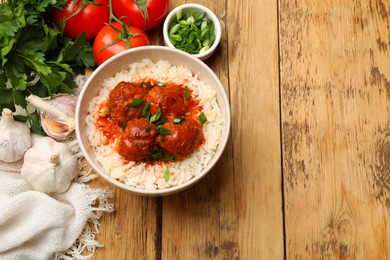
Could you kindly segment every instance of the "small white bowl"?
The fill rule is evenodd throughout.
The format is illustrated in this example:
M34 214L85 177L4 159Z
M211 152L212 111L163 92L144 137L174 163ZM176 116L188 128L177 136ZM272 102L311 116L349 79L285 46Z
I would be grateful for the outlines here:
M163 46L145 46L130 49L120 53L110 58L97 68L88 79L83 87L78 99L76 110L75 122L76 133L80 148L91 167L103 178L115 186L139 195L150 196L157 196L166 195L178 192L187 188L197 182L207 174L214 166L222 155L227 143L230 131L230 108L228 99L224 88L216 75L205 63L185 52ZM146 58L150 59L155 62L159 60L166 60L171 64L177 66L185 66L202 80L216 91L218 103L222 112L223 122L223 126L219 144L215 153L210 161L200 173L189 180L179 185L163 189L149 190L130 186L110 176L104 169L100 161L98 161L92 148L87 133L86 118L88 114L88 108L91 101L99 93L103 80L113 76L124 69L128 69L130 64L141 61Z
M171 11L167 16L164 22L163 27L163 36L165 45L171 48L176 49L174 45L171 42L169 38L168 26L176 16L176 13L181 9L183 14L190 12L196 12L200 13L205 12L214 24L215 40L212 46L208 50L198 54L190 54L194 57L198 58L203 61L210 57L214 53L216 49L219 44L221 37L221 27L220 22L216 15L212 11L203 5L190 3L189 4L185 4L178 6Z

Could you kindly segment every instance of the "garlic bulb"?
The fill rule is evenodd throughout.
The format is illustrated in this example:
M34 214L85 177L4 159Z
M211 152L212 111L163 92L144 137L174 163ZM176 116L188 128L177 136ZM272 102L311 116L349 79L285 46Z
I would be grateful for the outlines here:
M34 95L30 95L26 100L32 105L37 108L40 114L41 125L46 134L51 137L57 140L64 140L69 137L72 132L74 131L75 127L74 119L76 107L76 97L72 95L66 94L60 94L51 98L41 98Z
M78 161L76 156L72 154L70 147L65 143L57 142L53 139L49 137L42 137L24 155L24 162L21 171L21 175L32 185L35 190L46 193L55 193L53 192L61 193L66 191L69 187L72 180L79 174L78 165Z
M21 122L14 121L12 111L6 108L2 112L2 118L0 124L0 160L7 162L14 162L21 159L26 151L31 147L32 143L32 139L29 127L25 124Z

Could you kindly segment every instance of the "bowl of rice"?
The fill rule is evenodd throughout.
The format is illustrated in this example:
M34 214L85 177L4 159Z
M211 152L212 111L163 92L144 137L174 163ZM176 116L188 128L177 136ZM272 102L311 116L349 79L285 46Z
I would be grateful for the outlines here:
M215 73L203 62L184 52L162 46L146 46L128 50L109 59L96 69L88 79L80 93L76 109L76 134L81 150L92 169L111 184L139 195L152 196L168 195L186 189L200 180L213 168L223 153L228 140L230 129L230 107L225 90ZM160 93L174 93L175 97Z

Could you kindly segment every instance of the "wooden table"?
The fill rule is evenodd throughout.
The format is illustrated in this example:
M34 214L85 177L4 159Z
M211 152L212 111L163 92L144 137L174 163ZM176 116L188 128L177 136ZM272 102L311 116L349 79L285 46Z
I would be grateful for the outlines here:
M105 245L97 250L95 259L370 259L390 259L390 2L382 0L330 0L316 1L224 0L214 1L198 0L194 2L206 5L216 13L222 24L222 41L216 53L206 62L219 77L230 98L232 117L231 136L226 150L216 167L203 179L190 189L168 197L141 197L115 188L99 178L91 185L112 188L116 211L101 218L101 233L97 239ZM148 33L153 44L163 45L161 26ZM180 4L191 1L170 0L170 10Z

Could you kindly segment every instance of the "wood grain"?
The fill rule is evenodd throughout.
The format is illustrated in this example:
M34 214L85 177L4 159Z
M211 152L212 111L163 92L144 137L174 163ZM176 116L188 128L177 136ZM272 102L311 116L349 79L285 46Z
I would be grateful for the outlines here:
M390 88L389 21L390 7L388 1L289 1L281 0L280 4L281 96L282 103L283 165L285 196L285 211L287 259L385 259L389 257L390 250L389 235L389 185L390 147L389 142Z
M116 213L103 215L98 240L105 245L95 253L95 259L378 259L390 259L390 101L390 2L382 0L267 1L231 0L219 1L197 0L217 13L222 25L222 40L217 51L206 63L217 74L230 98L232 117L231 135L226 150L215 168L201 181L186 191L160 198L140 197L112 187L99 177L89 184L95 187L106 187L112 190ZM162 45L162 25L148 33L152 44ZM180 4L193 1L183 0L170 0L170 10Z
M140 197L114 187L106 183L101 177L89 183L94 187L105 187L113 191L112 201L117 209L114 213L103 215L100 221L100 233L96 237L104 246L98 249L94 259L264 259L284 259L281 146L278 59L278 1L239 1L235 0L215 1L200 0L195 2L205 5L216 13L222 23L222 40L216 53L206 62L220 79L230 97L232 117L231 137L224 153L217 165L205 178L188 190L177 194L161 198ZM162 45L161 25L148 33L152 44ZM178 0L170 0L170 10L180 4L192 1Z
M222 41L216 54L207 63L216 73L230 95L232 114L232 136L227 149L215 169L198 184L189 190L173 196L163 198L162 255L162 259L204 259L208 258L229 259L281 259L283 255L283 230L281 184L280 150L279 143L280 137L278 105L278 85L277 62L277 37L276 2L272 3L265 1L196 1L212 9L222 21ZM186 1L169 1L174 6ZM261 9L262 16L256 16L255 11ZM228 25L226 21L235 21ZM254 20L245 19L252 16Z

